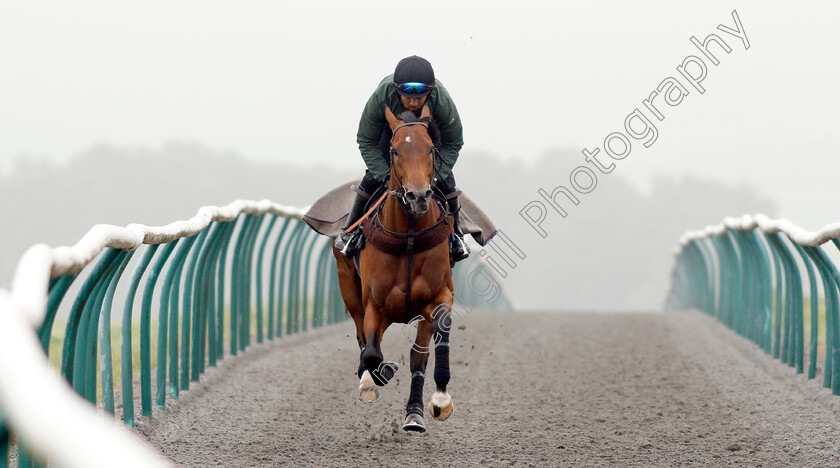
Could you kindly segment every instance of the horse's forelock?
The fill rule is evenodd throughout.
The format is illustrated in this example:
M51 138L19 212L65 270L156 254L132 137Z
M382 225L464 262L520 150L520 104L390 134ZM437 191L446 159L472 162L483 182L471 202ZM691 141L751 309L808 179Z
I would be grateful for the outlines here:
M427 124L427 129L430 136L435 144L439 144L437 140L439 140L439 135L437 127L431 117L419 117L413 112L409 110L406 110L395 117L399 120L406 123L415 122L422 122Z
M425 117L419 117L413 112L409 110L406 110L395 116L399 120L406 123L413 122L418 122L431 123L432 118L427 116Z
M406 122L422 122L427 124L427 131L434 145L437 146L441 146L440 133L435 121L430 117L419 117L413 112L409 110L405 110L396 116L399 121Z
M406 110L395 116L401 121L404 122L414 122L421 121L421 119L416 116L413 112L409 110Z

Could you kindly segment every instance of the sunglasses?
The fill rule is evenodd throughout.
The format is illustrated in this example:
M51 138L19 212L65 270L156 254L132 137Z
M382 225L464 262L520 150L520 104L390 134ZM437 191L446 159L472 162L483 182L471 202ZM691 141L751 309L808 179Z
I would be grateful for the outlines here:
M408 82L404 83L395 83L396 88L403 94L414 95L420 95L425 94L429 92L433 89L433 85L428 84L420 82Z

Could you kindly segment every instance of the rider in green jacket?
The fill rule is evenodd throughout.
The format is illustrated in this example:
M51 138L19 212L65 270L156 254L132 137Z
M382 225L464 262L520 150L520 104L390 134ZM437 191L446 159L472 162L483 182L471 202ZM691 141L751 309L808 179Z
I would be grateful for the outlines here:
M429 104L436 130L430 131L438 149L441 160L439 168L435 176L435 185L446 198L449 212L455 214L454 234L451 238L451 253L453 261L461 261L469 255L469 249L464 241L457 213L460 207L455 188L455 182L452 170L463 144L463 130L457 109L448 92L435 77L431 64L426 60L415 55L402 59L398 64L393 75L385 77L368 100L361 117L357 134L357 142L367 169L358 189L354 203L341 234L336 238L335 245L345 256L353 257L360 229L349 232L345 231L362 216L366 204L371 195L384 184L390 173L390 149L391 131L385 117L385 107L390 108L396 116L405 111L413 111L418 118L424 105Z

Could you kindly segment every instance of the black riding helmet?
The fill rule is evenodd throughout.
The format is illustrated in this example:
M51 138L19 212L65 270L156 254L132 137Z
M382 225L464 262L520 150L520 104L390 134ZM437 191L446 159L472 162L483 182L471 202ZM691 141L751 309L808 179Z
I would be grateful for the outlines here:
M413 55L400 60L395 69L394 76L394 84L399 94L411 98L420 98L429 94L434 87L435 80L433 68L427 60L419 56Z

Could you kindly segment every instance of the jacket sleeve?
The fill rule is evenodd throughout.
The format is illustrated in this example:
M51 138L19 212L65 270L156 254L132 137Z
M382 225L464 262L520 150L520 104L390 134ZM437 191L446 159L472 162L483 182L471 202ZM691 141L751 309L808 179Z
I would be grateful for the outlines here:
M382 182L390 172L388 165L382 158L382 153L379 147L379 141L385 126L387 123L384 115L385 99L385 91L381 84L367 101L360 119L357 135L357 142L363 159L368 169L378 182Z
M455 164L459 156L459 153L464 144L463 137L463 129L457 109L451 97L446 89L442 85L438 89L438 101L434 117L437 123L441 139L441 146L439 150L442 161L440 172L438 177L445 179L450 175Z

